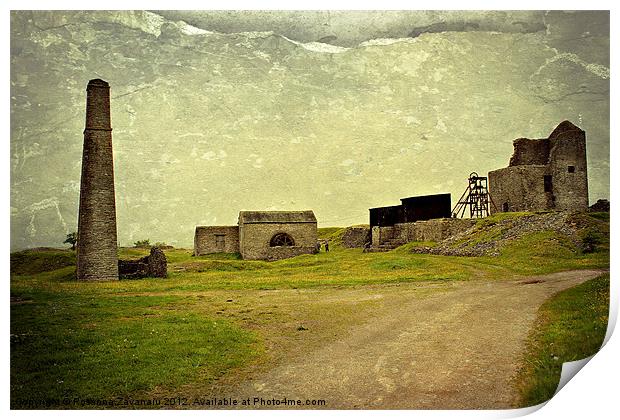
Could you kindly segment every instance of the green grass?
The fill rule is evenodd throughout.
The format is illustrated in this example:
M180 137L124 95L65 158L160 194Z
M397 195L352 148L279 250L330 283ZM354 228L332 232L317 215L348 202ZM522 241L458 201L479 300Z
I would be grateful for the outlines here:
M609 237L608 222L594 217L584 216L583 225L601 235L602 240L592 252L584 253L569 239L552 232L542 232L522 238L503 249L499 257L454 257L410 253L411 246L432 246L432 243L408 244L388 253L364 253L359 249L345 249L336 245L345 228L321 228L318 235L335 245L330 251L273 262L241 260L238 254L216 254L194 257L191 250L167 248L169 278L88 283L75 281L75 252L48 250L18 252L11 255L11 296L16 302L11 303L11 399L13 408L27 406L17 398L95 397L100 398L135 397L179 389L184 386L200 383L204 388L228 372L248 365L264 356L262 330L248 330L253 322L260 322L260 316L247 324L243 317L229 318L224 308L205 306L200 299L225 291L341 287L363 287L367 285L430 282L449 283L483 278L498 281L520 275L532 275L579 268L609 268ZM149 249L120 248L118 257L126 259L148 255Z
M524 364L516 380L521 399L520 406L529 406L536 405L548 400L553 396L560 378L562 363L586 358L596 353L602 344L607 328L609 305L609 275L604 275L559 293L550 299L540 308L537 323L529 340Z
M318 240L325 240L329 241L330 245L330 251L340 247L342 242L342 237L346 229L347 228L341 227L327 227L323 228L318 228Z
M31 408L62 407L64 398L95 399L140 398L155 389L172 390L189 381L212 381L230 369L246 363L260 353L260 343L253 333L246 331L226 320L208 318L187 308L187 298L164 296L83 295L66 291L59 293L43 290L21 295L27 302L11 305L11 388L12 408ZM31 403L18 400L25 398L35 401Z
M321 239L327 239L336 235L343 232L345 228L341 227L324 227L322 228L318 228L318 238Z
M604 223L608 227L597 230L602 236L602 242L594 252L583 253L571 239L551 231L538 232L514 241L502 249L499 257L462 257L416 254L410 252L411 247L420 243L408 244L390 252L382 253L364 253L359 249L344 249L336 246L331 252L299 256L294 258L273 262L240 260L238 254L216 254L194 257L191 250L177 249L165 250L169 263L169 279L164 281L148 279L91 284L78 284L72 280L72 266L39 274L24 274L22 269L12 274L12 291L18 292L46 288L57 291L77 289L85 293L106 290L110 293L145 290L156 292L247 289L301 288L331 286L350 286L421 281L453 281L484 277L492 279L499 279L519 275L545 274L562 270L592 268L607 268L609 264L609 241L608 225ZM136 258L148 254L148 250L123 248L118 251L121 258ZM46 268L47 253L36 253L29 256L33 267ZM327 234L334 236L340 229L331 228ZM71 260L73 253L66 250L66 260ZM55 268L52 264L45 270Z
M397 248L398 251L406 251L404 252L410 251L414 248L423 247L427 247L431 248L437 246L438 244L437 242L433 241L412 241Z
M54 270L70 266L74 266L76 261L75 252L68 250L42 249L40 250L28 250L12 253L10 257L10 269L12 274L23 275L34 274L46 271Z
M607 268L609 264L609 222L595 213L577 213L571 217L571 223L578 227L578 234L574 237L569 237L555 231L547 230L529 234L504 244L499 250L500 255L496 257L478 257L470 260L486 264L508 268L515 274L527 275L544 274L570 269L593 268ZM481 243L492 242L502 238L509 226L498 222L515 219L534 214L527 212L500 213L481 220L476 223L477 228L472 234L456 243L455 248L462 245L473 246ZM497 274L504 275L500 270ZM590 245L584 247L584 242Z
M610 213L608 212L592 212L588 214L593 218L600 220L609 222L610 218Z
M499 257L480 257L486 261L493 261L505 267L511 267L511 270L518 274L527 275L545 274L570 269L601 268L609 268L609 251L607 238L607 246L602 246L594 253L583 253L570 238L552 231L542 231L524 237L514 241L501 249Z

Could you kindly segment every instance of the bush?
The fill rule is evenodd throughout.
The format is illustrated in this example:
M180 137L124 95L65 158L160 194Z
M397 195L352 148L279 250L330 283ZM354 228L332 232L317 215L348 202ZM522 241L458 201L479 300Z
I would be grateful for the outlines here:
M144 240L141 240L137 241L134 243L134 247L139 248L149 248L151 247L149 238Z
M602 235L598 232L591 228L584 231L581 235L581 249L583 253L591 253L595 252L600 244L602 243L603 239Z

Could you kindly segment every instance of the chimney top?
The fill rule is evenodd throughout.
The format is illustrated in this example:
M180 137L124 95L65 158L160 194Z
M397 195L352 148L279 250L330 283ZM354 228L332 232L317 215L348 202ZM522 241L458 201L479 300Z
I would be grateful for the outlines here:
M88 84L89 88L90 86L105 87L109 87L109 84L105 81L101 79L92 79L94 80L90 80Z

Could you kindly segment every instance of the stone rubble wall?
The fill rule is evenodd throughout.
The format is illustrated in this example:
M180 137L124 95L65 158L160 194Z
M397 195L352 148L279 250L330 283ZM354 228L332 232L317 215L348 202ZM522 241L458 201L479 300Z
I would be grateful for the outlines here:
M578 218L579 213L563 212L546 212L548 213L533 214L491 222L473 225L469 228L445 240L433 247L414 247L411 252L418 253L454 256L498 256L502 248L527 235L547 231L553 231L567 238L576 246L580 246L579 230L588 227ZM480 233L490 231L498 234L489 235L487 239L481 240Z
M347 227L344 232L342 236L341 243L344 248L362 248L371 241L371 232L369 227L353 226L355 227Z
M150 277L161 278L167 278L167 260L163 251L156 247L152 247L149 255L136 260L118 260L118 268L120 279L134 279Z
M488 180L489 186L489 192L495 206L490 206L491 213L503 212L534 211L541 209L547 209L552 207L552 197L551 193L546 193L544 189L544 177L547 173L548 169L546 165L525 165L521 166L511 166L489 172Z
M547 165L549 158L549 153L550 145L548 139L533 139L521 138L513 141L513 145L514 151L508 166L533 165Z
M468 229L476 223L476 219L467 219L445 218L443 219L431 219L431 220L397 224L392 227L373 227L372 232L372 246L376 247L391 240L397 240L403 243L414 242L425 242L429 241L438 242L455 235Z
M202 255L221 252L228 253L236 253L240 252L239 243L239 227L235 225L233 226L197 226L195 231L194 244L194 255ZM224 235L224 244L223 248L218 246L216 239L216 235Z

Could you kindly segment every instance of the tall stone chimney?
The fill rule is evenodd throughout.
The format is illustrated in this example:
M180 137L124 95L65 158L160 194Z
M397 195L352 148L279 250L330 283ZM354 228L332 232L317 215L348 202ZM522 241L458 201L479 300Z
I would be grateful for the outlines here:
M112 143L110 116L110 88L108 83L100 79L89 80L87 88L86 119L84 134L79 211L77 252L77 279L90 281L105 280L118 280L117 238Z

